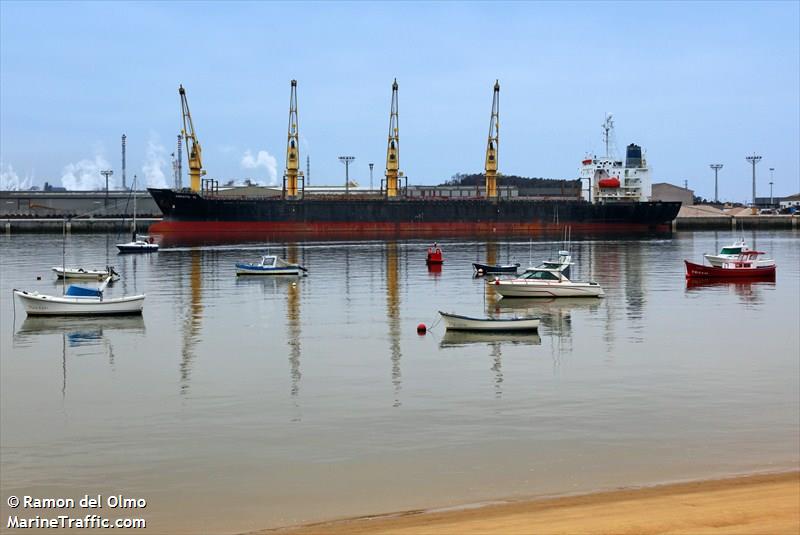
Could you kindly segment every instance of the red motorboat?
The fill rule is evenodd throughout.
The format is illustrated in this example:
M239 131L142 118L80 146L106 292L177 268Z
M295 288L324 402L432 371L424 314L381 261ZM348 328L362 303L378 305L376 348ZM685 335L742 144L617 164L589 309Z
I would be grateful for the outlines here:
M714 266L700 265L685 260L687 279L706 278L728 279L733 278L775 278L776 265L762 266L758 265L758 256L765 253L749 250L740 254L737 258L728 260L722 263L720 267Z

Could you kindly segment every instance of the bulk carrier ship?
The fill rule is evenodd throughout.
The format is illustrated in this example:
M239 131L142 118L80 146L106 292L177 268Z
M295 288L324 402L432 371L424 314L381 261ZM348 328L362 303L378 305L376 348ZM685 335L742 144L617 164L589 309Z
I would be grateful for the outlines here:
M649 170L638 146L629 144L625 163L610 156L608 148L610 116L605 124L606 156L584 158L580 176L589 182L584 198L562 200L498 195L499 101L499 82L495 83L485 161L485 186L469 197L450 198L435 196L413 197L408 195L408 186L399 164L398 83L393 81L385 173L379 190L324 194L308 192L300 165L296 81L292 80L291 87L286 164L282 187L274 196L255 196L233 197L221 194L215 180L204 178L200 146L195 133L184 87L179 87L191 187L179 189L148 189L164 215L163 221L150 226L150 232L158 234L179 233L186 237L231 232L257 233L274 237L355 237L506 234L523 235L560 231L566 224L578 233L629 232L647 232L668 230L680 207L677 202L651 202Z

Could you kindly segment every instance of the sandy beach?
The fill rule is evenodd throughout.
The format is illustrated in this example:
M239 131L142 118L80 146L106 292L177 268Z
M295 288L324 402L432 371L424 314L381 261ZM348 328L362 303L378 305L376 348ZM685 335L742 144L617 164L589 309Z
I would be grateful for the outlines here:
M796 535L800 530L800 472L792 472L673 484L644 488L619 490L574 496L508 502L501 504L436 511L411 511L255 532L255 534L392 534L421 535L502 533L507 534L643 534L657 534Z

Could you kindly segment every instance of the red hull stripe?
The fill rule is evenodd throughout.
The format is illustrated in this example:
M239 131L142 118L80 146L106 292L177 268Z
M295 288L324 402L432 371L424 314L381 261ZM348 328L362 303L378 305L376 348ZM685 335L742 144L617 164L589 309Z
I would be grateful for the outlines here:
M365 235L432 234L481 235L498 233L507 234L527 234L539 232L560 232L568 225L574 233L607 233L669 231L670 224L653 225L638 223L610 222L565 222L552 224L537 222L528 223L510 222L485 223L481 222L442 222L420 223L400 222L396 223L384 222L255 222L217 221L174 221L164 220L150 226L149 232L157 234L178 232L183 233L220 233L224 232L247 233L320 235Z

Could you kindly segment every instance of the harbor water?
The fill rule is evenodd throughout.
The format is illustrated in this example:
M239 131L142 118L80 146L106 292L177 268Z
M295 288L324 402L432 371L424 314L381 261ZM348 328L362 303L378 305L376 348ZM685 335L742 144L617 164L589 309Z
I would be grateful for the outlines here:
M112 264L123 278L106 291L109 296L147 293L143 317L27 318L20 304L13 305L12 287L60 295L61 289L49 267L62 264L62 235L0 235L0 482L3 528L10 513L8 495L48 497L122 496L146 500L146 507L134 510L104 509L102 515L146 518L149 533L232 533L351 516L568 493L797 468L800 458L800 231L744 231L749 246L773 255L778 265L776 281L686 285L683 259L696 261L738 238L730 232L681 232L659 238L574 240L570 247L575 262L571 278L596 280L605 288L606 298L550 300L500 299L485 279L473 277L471 262L537 262L553 256L562 245L552 240L456 240L440 242L446 260L440 271L429 271L424 262L428 243L419 240L270 243L268 251L308 267L308 277L235 277L235 261L255 261L268 250L261 243L169 246L152 255L116 255L114 235L67 235L66 264L95 269ZM438 309L476 317L540 316L539 335L457 335L436 324ZM421 322L433 327L423 336L415 330Z

